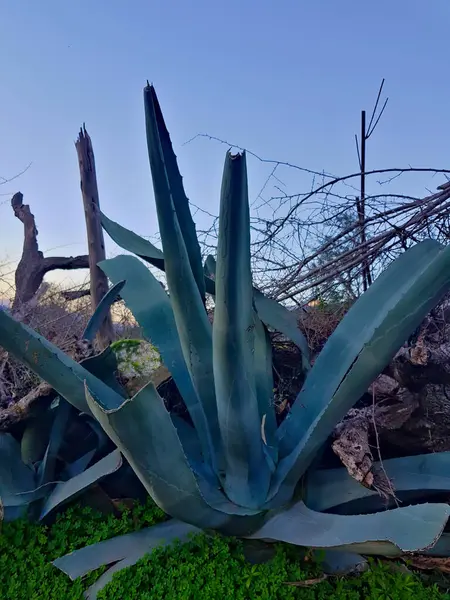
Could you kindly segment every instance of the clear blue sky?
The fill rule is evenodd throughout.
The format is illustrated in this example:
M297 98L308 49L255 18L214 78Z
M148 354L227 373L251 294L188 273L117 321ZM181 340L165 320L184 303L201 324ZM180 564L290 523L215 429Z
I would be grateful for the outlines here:
M264 157L290 161L309 168L341 174L357 170L353 135L357 130L361 108L370 108L382 77L390 99L387 112L369 147L368 168L415 165L450 167L450 97L448 28L450 24L450 0L380 0L373 2L354 0L247 0L212 1L102 0L0 0L0 175L10 178L32 162L30 169L18 179L0 187L1 217L0 259L17 259L22 241L21 225L13 216L7 201L14 192L21 190L37 218L41 250L64 246L52 253L77 254L85 252L85 234L74 142L80 125L85 121L95 149L102 208L110 217L142 234L154 234L156 227L143 124L142 89L147 79L155 84L179 159L189 198L205 209L216 212L225 147L204 139L182 146L191 137L203 131L249 148ZM269 168L249 160L250 192L256 194ZM299 192L310 186L310 179L297 178ZM108 253L116 252L109 242Z

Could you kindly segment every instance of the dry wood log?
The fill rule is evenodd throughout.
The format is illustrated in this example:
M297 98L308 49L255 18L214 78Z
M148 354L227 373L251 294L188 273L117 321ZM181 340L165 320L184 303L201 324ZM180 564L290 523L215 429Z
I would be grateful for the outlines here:
M36 416L46 410L57 395L56 391L46 383L42 383L18 401L5 408L0 409L0 431L7 431L20 422Z
M15 294L12 309L15 313L22 306L32 300L42 283L46 273L58 269L69 270L89 267L89 260L87 255L72 257L45 257L39 249L37 238L38 234L34 216L31 212L29 205L23 204L23 194L19 192L12 197L11 204L14 214L22 223L24 227L24 241L22 255L15 273Z

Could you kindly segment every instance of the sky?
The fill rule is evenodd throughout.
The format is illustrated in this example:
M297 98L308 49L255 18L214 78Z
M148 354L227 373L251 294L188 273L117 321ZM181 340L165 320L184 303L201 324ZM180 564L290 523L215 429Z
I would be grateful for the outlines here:
M145 138L142 90L148 78L155 86L178 158L189 198L202 209L215 214L218 209L221 176L226 146L208 138L195 136L203 132L251 150L261 157L291 162L306 168L344 174L358 170L354 139L362 109L371 110L382 77L390 103L368 147L368 168L415 166L450 168L449 59L447 32L450 21L450 0L379 0L375 2L356 0L230 0L226 2L166 0L0 0L0 176L10 180L0 185L0 263L15 263L21 252L22 226L12 213L8 200L19 190L37 218L40 248L48 254L76 255L86 253L86 236L74 142L83 121L93 141L102 210L111 218L142 235L153 235L157 230ZM256 197L271 168L249 156L249 194ZM311 186L311 177L292 173L285 175L300 192ZM434 188L443 181L427 176L406 192L422 195L425 185ZM113 244L107 240L108 256L118 253ZM197 212L198 227L206 223L206 216Z

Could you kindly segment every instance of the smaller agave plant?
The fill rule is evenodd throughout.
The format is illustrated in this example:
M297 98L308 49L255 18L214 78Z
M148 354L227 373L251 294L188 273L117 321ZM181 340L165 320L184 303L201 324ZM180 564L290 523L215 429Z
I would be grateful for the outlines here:
M92 373L6 313L0 313L0 343L55 388L75 409L94 417L125 458L156 503L173 519L150 529L86 547L56 560L54 564L75 579L104 564L112 565L86 594L91 599L116 571L134 563L154 547L200 530L352 553L352 561L362 560L354 553L395 555L404 552L426 551L447 555L450 545L443 531L450 513L447 503L420 503L432 493L450 489L450 479L444 475L450 465L450 453L389 460L383 465L399 493L408 492L409 504L389 511L376 501L376 491L354 482L345 469L318 470L315 463L335 426L363 394L418 325L450 288L450 249L430 240L418 244L394 261L350 309L311 368L306 341L297 326L294 314L253 287L251 269L249 208L245 154L226 154L220 201L219 236L216 260L209 256L204 266L182 179L154 88L147 84L144 95L148 147L162 250L102 215L102 227L119 246L138 257L122 255L99 264L114 286L94 320L93 328L118 291L173 377L190 417L189 421L169 412L152 382L128 399L114 383L111 371L102 367ZM299 346L306 380L287 418L277 426L273 396L271 328L281 332ZM168 294L142 261L166 272ZM205 306L207 293L215 299L214 321L211 325ZM372 500L370 514L364 514L367 499Z

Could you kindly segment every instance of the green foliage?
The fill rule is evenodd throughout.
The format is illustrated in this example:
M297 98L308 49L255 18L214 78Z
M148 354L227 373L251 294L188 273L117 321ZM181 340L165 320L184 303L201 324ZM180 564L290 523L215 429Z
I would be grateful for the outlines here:
M194 537L184 546L176 544L166 549L158 549L135 565L116 574L112 582L99 593L98 600L210 600L218 598L225 600L356 600L450 600L450 595L441 591L435 586L427 588L415 574L403 575L378 562L372 562L370 570L357 577L332 578L307 588L286 585L287 582L297 582L320 577L320 569L312 561L300 561L298 548L282 544L277 544L274 558L267 563L254 565L246 561L242 542L235 539L200 535ZM84 591L102 572L102 568L82 580L72 581L49 563L56 557L93 543L150 526L165 519L164 515L150 500L147 504L126 508L117 516L104 516L88 508L74 506L58 517L54 525L48 527L19 520L12 523L4 523L0 540L0 598L11 600L82 600Z

